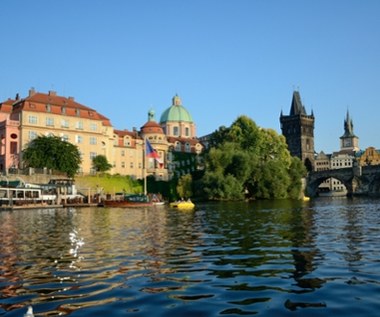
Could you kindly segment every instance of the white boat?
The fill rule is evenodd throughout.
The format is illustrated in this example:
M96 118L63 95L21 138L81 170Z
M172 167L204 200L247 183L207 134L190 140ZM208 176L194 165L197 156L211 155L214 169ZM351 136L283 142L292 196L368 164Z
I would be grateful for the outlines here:
M74 181L69 179L51 179L48 184L39 184L27 183L21 180L11 181L0 181L0 207L3 209L7 209L17 207L33 208L53 205L56 206L62 206L68 203L83 201L84 196L78 193L75 187Z
M7 206L19 205L18 206L33 204L44 204L51 205L55 203L57 198L56 194L50 194L44 193L41 188L17 187L13 188L9 187L0 187L0 205L2 206L6 205Z

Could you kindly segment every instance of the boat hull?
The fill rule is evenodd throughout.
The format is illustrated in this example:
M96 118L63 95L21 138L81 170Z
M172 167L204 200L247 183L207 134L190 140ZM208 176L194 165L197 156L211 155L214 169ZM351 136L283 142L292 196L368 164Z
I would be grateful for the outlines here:
M170 203L170 207L173 208L184 210L190 210L195 208L195 207L194 203L184 201L186 202L174 202Z
M153 203L149 202L135 202L125 201L109 200L105 200L102 205L105 207L110 207L129 208L146 207L150 207L153 206Z

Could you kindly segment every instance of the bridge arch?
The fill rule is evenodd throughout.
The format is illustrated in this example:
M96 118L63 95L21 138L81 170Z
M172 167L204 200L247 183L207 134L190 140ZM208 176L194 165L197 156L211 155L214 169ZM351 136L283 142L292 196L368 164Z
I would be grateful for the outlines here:
M317 196L317 191L320 184L327 179L334 178L338 180L346 187L347 191L347 196L353 195L353 184L354 174L352 168L344 168L342 169L337 169L320 171L310 172L307 178L307 186L306 190L308 196L313 197Z

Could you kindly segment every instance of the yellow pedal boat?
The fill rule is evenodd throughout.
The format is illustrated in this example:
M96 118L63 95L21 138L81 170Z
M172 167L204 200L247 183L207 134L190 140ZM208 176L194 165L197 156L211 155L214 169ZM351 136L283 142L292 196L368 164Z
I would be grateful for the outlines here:
M187 210L194 209L195 207L194 203L190 201L176 201L178 202L174 202L170 203L170 207L184 210L186 209Z

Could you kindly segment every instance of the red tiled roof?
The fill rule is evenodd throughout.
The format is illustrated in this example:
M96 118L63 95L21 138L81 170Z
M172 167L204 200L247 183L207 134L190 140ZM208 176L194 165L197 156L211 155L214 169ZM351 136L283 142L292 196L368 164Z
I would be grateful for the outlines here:
M9 99L1 103L0 104L0 112L2 112L11 113L12 111L12 106L15 101L16 100L10 99Z
M119 137L123 137L127 135L132 136L130 137L135 137L136 139L136 137L140 138L136 132L127 130L120 130L114 129L114 134L118 135Z
M169 136L171 137L167 137L169 143L174 143L178 141L179 142L183 144L185 143L189 143L191 145L195 145L199 143L200 143L198 139L194 138L185 138L175 137Z
M50 94L39 93L35 93L21 100L17 104L20 108L17 110L24 110L40 112L46 112L46 105L50 105L51 107L49 111L53 114L62 114L62 110L64 107L66 116L77 116L81 118L85 118L102 121L104 125L111 126L109 119L95 110L81 104L77 102L72 98L68 98L49 93Z
M153 121L148 121L141 127L141 131L144 133L155 133L164 134L162 127L157 122Z

